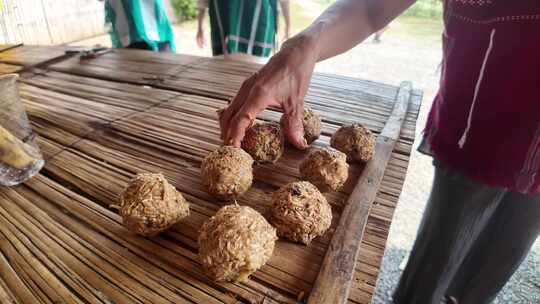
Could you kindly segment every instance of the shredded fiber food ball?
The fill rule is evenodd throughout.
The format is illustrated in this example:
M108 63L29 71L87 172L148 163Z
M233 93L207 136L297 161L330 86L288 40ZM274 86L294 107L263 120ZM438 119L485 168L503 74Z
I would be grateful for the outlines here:
M284 149L284 137L280 125L276 123L270 122L268 123L257 123L247 130L241 145L246 152L250 154L257 163L274 163L282 156Z
M222 200L233 200L243 194L251 187L253 178L253 172L252 170L253 160L250 155L241 149L230 146L223 146L207 155L202 162L201 167L201 172L203 185L208 189L209 193Z
M279 236L284 237L293 241L303 243L307 245L316 237L323 235L331 225L332 217L331 207L325 198L313 184L303 181L289 183L282 187L272 195L272 205L271 222L276 228Z
M275 228L270 225L262 215L248 206L228 205L222 208L202 225L198 239L199 249L199 258L206 274L216 281L227 281L242 282L247 280L250 275L265 264L271 258L277 237Z
M320 116L315 112L309 108L305 106L303 117L304 137L309 145L310 144L319 138L321 133L322 122Z
M124 226L135 233L145 236L153 236L167 229L183 218L189 215L189 205L180 192L177 191L174 186L170 185L162 174L146 173L140 173L133 178L120 196L120 208L119 213L122 217Z
M346 154L349 161L367 162L372 158L375 147L375 138L371 132L367 128L360 124L351 124L353 125L343 126L334 133L331 139L331 146Z
M299 169L303 179L309 181L319 188L323 192L332 190L336 191L342 188L348 177L348 170L349 166L346 161L346 155L338 150L328 147L320 149L316 149L309 153L307 157L301 162Z

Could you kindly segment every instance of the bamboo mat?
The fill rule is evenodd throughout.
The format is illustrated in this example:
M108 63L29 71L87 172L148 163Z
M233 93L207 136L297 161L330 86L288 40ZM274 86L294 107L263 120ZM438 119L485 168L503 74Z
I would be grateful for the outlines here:
M216 110L225 106L245 78L256 70L257 66L207 58L126 50L117 50L96 59L84 61L74 57L42 69L24 74L21 80L21 94L47 163L40 174L22 186L0 189L0 258L0 303L8 300L23 303L296 303L309 294L344 204L362 170L358 165L351 166L350 178L341 192L325 194L333 207L334 221L329 232L308 247L280 240L270 261L245 284L213 283L203 275L197 259L197 232L202 223L223 205L204 192L199 176L201 158L220 145ZM413 89L405 122L369 217L349 298L349 303L369 303L373 293L392 218L405 177L422 93ZM377 134L382 129L391 111L400 87L338 76L318 74L313 77L306 103L323 116L323 135L314 146L327 146L331 134L343 123L362 122ZM116 211L108 206L117 204L119 192L136 172L162 172L184 195L191 204L191 216L157 238L141 238L125 230ZM285 154L276 164L255 167L255 185L238 201L266 214L270 194L283 184L299 178L298 163L306 153L287 146ZM63 54L62 47L31 47L25 46L0 53L0 65L28 66ZM259 118L279 122L280 112L266 109Z

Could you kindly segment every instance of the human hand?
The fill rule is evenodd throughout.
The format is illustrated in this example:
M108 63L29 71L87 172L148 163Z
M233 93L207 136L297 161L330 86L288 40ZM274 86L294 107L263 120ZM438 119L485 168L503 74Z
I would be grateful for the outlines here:
M204 31L202 28L199 28L196 35L196 40L198 47L202 49L206 44L205 40L205 36Z
M245 81L231 103L220 115L221 136L225 144L239 147L247 129L253 122L258 114L270 105L283 109L283 125L285 134L291 143L299 149L304 149L309 146L304 138L302 120L303 116L304 100L318 55L313 38L301 35L297 35L285 43L280 51L270 59L268 63Z

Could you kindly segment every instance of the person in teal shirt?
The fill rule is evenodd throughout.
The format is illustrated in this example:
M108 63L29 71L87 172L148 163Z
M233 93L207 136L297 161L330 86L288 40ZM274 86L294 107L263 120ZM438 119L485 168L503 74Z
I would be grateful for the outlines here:
M105 21L110 27L110 35L113 47L118 48L128 48L143 49L164 52L176 51L174 40L173 32L162 0L105 0Z
M268 57L272 55L277 47L276 37L278 22L278 3L280 4L285 22L285 39L289 38L290 28L289 0L198 0L199 13L198 18L198 30L196 40L201 49L205 43L205 35L203 29L203 22L207 8L210 18L211 40L212 52L214 56L221 56L228 59L264 63Z

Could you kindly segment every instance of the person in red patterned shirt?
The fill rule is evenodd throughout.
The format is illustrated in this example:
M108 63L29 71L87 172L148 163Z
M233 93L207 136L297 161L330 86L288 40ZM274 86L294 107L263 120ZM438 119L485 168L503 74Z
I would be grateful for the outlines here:
M446 301L463 304L490 303L524 259L540 232L540 0L444 0L443 60L440 88L431 109L420 150L434 156L435 176L432 190L413 249L394 296L394 303L434 304ZM320 61L347 51L387 24L412 4L414 0L340 0L330 7L309 27L285 43L282 49L258 72L246 80L220 120L222 135L225 144L239 146L247 128L259 113L269 105L283 108L286 135L298 149L307 149L302 127L303 102L315 64Z

